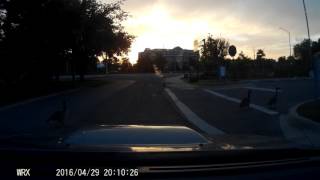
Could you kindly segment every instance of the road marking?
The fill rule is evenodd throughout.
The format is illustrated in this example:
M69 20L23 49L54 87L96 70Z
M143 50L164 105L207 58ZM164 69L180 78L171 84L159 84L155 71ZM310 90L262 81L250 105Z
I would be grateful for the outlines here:
M198 116L188 107L177 98L177 97L170 89L166 88L164 89L179 109L187 119L190 122L209 135L221 135L225 134L225 132L210 125L205 121Z
M265 88L253 87L242 87L242 88L254 90L260 91L271 92L275 93L277 91L274 89ZM278 90L278 92L282 92L282 90Z
M204 90L204 91L214 95L221 98L237 103L240 103L241 101L242 100L238 99L224 95L220 93L215 92L207 89ZM275 111L273 111L261 106L253 104L250 104L250 108L254 109L267 114L270 115L278 115L279 113Z

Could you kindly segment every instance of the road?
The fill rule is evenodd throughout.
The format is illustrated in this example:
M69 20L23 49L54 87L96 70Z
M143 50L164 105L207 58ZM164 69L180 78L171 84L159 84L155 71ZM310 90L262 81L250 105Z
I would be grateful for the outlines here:
M192 87L183 85L180 78L169 78L168 82L168 86L171 92L190 110L197 115L199 119L206 122L210 125L226 134L239 135L259 135L271 137L284 137L285 129L281 128L280 117L287 114L291 108L299 103L313 98L313 85L312 80L267 80L245 81L233 84L214 86L196 86ZM252 90L251 103L252 103L250 108L239 108L239 102L246 97L250 88ZM275 109L270 109L267 104L270 99L275 95L275 87L281 88Z
M246 81L231 85L209 86L193 86L182 81L178 75L166 75L166 87L164 87L162 78L154 74L135 74L131 75L111 75L104 77L99 77L108 82L102 86L82 88L75 91L30 101L6 108L0 109L0 118L1 122L0 135L16 135L38 133L50 133L52 129L46 121L53 113L61 108L63 99L67 100L67 115L65 133L69 133L75 130L97 125L178 125L187 126L210 136L225 134L238 135L258 135L284 138L283 130L280 124L280 116L287 113L292 106L298 103L312 98L312 80L280 80L258 81ZM238 101L246 96L248 89L253 90L251 108L240 109ZM281 88L276 109L270 110L266 105L267 101L273 96L275 87Z
M68 132L76 129L99 125L116 125L120 124L131 125L189 125L170 102L164 93L161 79L153 74L138 75L111 75L104 78L107 84L103 86L83 88L75 91L20 104L12 107L0 109L0 117L1 123L0 130L0 134L5 135L12 135L31 134L37 132L48 133L51 128L48 125L47 120L53 113L62 109L62 102L65 98L67 102L66 128Z

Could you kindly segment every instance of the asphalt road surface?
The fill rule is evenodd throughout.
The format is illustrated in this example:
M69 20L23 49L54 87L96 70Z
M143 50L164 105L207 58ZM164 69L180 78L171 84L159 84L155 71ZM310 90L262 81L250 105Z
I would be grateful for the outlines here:
M176 84L183 84L180 82L175 83L172 81L168 80L168 84L169 88L179 100L182 103L186 106L203 121L207 122L211 126L227 134L238 135L258 135L283 138L284 136L284 132L280 124L280 117L287 114L292 107L302 102L312 99L314 94L313 84L312 80L298 80L270 80L246 81L233 84L214 86L195 86L192 88ZM252 90L251 101L251 108L240 108L239 104L241 100L248 96L248 89ZM275 96L275 88L280 88L279 94L274 108L270 108L267 104L270 99Z
M53 113L62 109L62 102L65 98L67 102L66 129L73 130L98 125L189 125L175 108L163 91L162 82L160 78L153 74L144 74L142 75L136 74L134 75L111 75L102 79L109 83L103 86L84 88L71 92L51 97L42 98L38 100L24 103L8 108L4 108L0 109L0 117L1 123L0 130L0 134L10 134L14 135L27 134L38 132L48 133L48 128L47 120Z
M46 120L55 112L61 109L61 103L65 98L67 102L66 128L70 132L80 128L84 128L97 125L177 125L188 126L201 132L209 134L208 129L202 128L209 126L225 134L238 135L260 135L272 137L284 137L280 124L279 118L281 114L286 114L290 108L298 103L313 98L312 80L277 80L244 82L232 85L222 86L212 86L194 87L182 82L177 75L167 75L167 84L166 88L179 100L179 105L188 112L182 112L165 89L161 77L154 74L135 74L131 75L111 75L104 77L99 77L108 82L102 86L83 88L75 91L27 102L8 108L4 108L0 109L0 135L17 134L25 134L37 132L48 133L50 128ZM248 89L252 89L252 103L255 107L242 109L239 106L239 101L246 96ZM274 87L281 88L276 108L271 110L266 106L267 102L274 94Z

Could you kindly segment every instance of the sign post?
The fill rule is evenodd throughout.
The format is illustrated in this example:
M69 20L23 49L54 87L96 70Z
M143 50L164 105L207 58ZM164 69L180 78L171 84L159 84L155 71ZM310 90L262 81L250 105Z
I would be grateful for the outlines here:
M235 46L233 45L231 45L228 50L229 54L233 59L234 61L234 57L237 53L237 50Z
M233 45L231 45L228 50L229 55L231 56L233 61L234 61L234 58L237 53L237 48ZM231 67L232 75L236 80L236 68L234 68L235 66L236 65L232 66L231 65L232 69Z

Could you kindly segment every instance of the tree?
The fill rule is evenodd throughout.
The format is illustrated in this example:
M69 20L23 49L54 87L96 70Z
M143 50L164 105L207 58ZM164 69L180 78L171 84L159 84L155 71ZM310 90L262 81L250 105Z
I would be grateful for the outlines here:
M154 71L153 64L151 56L151 52L144 52L144 54L140 56L139 57L138 62L137 60L136 70L141 73L153 73Z
M256 56L257 56L257 60L263 60L266 56L265 52L261 49L258 49Z
M245 55L243 51L241 51L238 56L237 60L250 60L250 58L246 55Z
M133 69L133 67L128 58L124 58L123 60L122 58L122 62L120 68L122 73L131 73Z
M200 51L201 53L201 62L203 63L205 67L207 72L217 68L218 65L222 63L222 62L228 54L229 42L226 40L222 38L213 39L212 35L209 35L206 39L201 47Z
M80 73L82 80L91 61L95 61L97 55L105 53L111 58L116 55L119 55L127 53L134 37L125 32L121 24L126 18L129 15L121 9L121 2L107 4L97 0L37 0L33 1L17 0L12 0L8 1L0 1L0 35L1 58L3 57L0 62L0 76L7 82L21 81L24 77L40 78L47 81L53 75L59 76L61 70L66 61L70 61L73 71Z
M301 61L302 64L306 71L308 71L309 68L310 70L311 64L311 59L309 56L309 47L311 43L311 51L312 55L320 51L320 39L319 37L318 41L314 41L310 43L309 39L305 39L301 42L295 45L294 48L294 55L297 59Z
M285 62L287 60L285 56L282 56L278 58L278 62Z
M162 54L158 53L156 53L155 58L154 56L153 63L162 71L164 71L164 69L167 63L167 61L163 56Z

